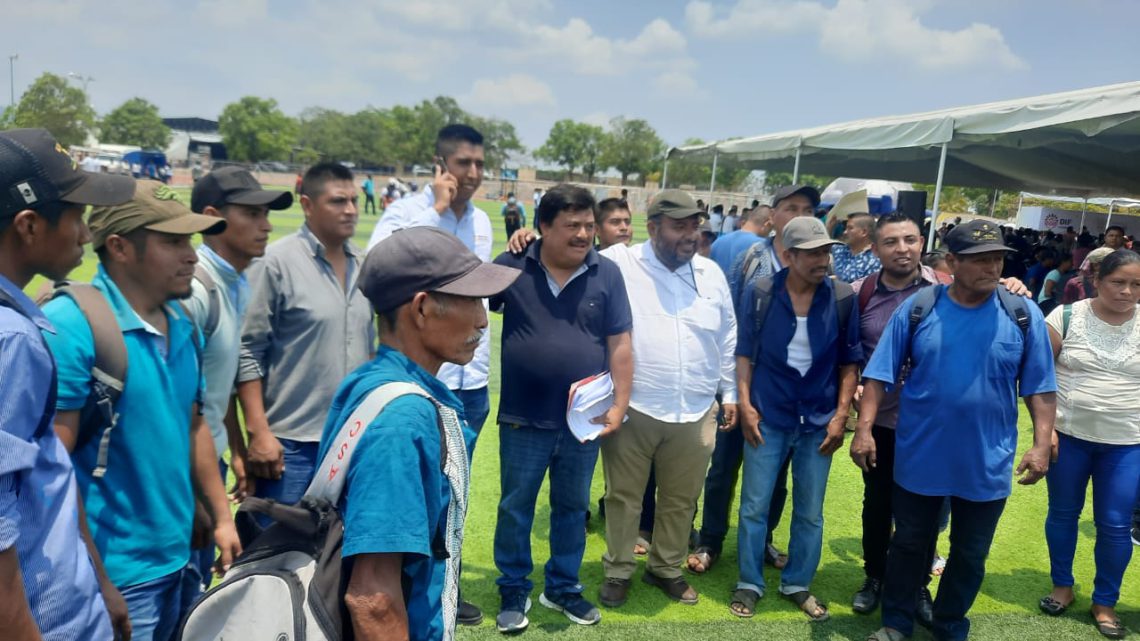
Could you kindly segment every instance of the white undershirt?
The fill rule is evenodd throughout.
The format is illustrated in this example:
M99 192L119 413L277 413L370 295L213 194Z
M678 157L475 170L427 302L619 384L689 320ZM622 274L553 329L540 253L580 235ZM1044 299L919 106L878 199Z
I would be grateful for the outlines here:
M807 317L796 316L796 330L787 348L787 364L798 371L802 377L806 375L812 364L812 356L807 323Z

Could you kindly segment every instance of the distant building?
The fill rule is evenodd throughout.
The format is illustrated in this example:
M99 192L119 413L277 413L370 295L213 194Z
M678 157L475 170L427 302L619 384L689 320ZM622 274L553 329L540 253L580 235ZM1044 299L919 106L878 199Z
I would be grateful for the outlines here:
M194 117L185 118L164 118L163 122L171 129L172 134L171 141L166 150L166 157L170 162L185 165L193 164L191 159L199 159L207 163L212 160L225 160L228 156L219 131L217 121Z

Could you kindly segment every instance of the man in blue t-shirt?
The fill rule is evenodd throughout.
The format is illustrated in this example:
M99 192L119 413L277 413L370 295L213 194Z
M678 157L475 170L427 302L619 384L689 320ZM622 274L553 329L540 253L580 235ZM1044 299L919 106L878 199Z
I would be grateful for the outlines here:
M200 363L201 335L177 300L189 296L197 257L191 240L194 233L219 233L227 226L224 220L192 213L166 185L153 181L139 181L133 199L123 204L95 208L88 218L99 266L92 284L105 299L127 354L127 376L115 408L117 422L111 427L80 422L95 382L92 373L100 347L93 338L92 324L71 296L58 296L43 308L57 331L45 336L57 361L58 377L55 428L71 455L91 537L111 579L125 600L131 617L132 639L165 641L173 635L180 620L200 593L201 578L190 562L192 539L203 540L211 530L220 553L214 569L220 574L241 551L209 427L199 410L203 388ZM196 501L203 509L196 515Z
M599 610L583 597L578 575L586 544L583 520L590 504L589 494L601 439L619 428L628 408L633 372L630 305L619 267L594 249L595 200L586 189L564 184L547 190L536 213L543 236L521 255L501 254L494 263L523 270L520 279L490 301L492 310L503 312L502 351L502 396L499 404L501 493L496 526L494 553L502 606L496 621L499 631L518 633L528 627L527 611L533 586L528 576L533 568L530 546L536 499L548 471L550 476L550 560L545 567L545 585L539 603L564 614L573 622L586 626L600 621ZM595 408L600 433L580 441L567 424L567 393L575 382L608 371L614 383L612 404Z
M1035 484L1048 471L1055 409L1055 378L1052 352L1042 315L1035 305L1025 304L1029 325L1024 332L1005 310L996 291L1006 251L998 227L979 219L957 226L946 236L947 262L956 280L949 286L938 285L936 303L911 334L910 314L917 297L911 297L894 312L864 372L865 378L858 433L869 434L885 390L901 384L901 372L906 370L896 431L893 509L896 529L889 548L882 597L882 626L874 638L892 641L912 635L917 593L930 566L929 545L938 532L938 512L946 496L951 500L950 556L934 604L933 633L941 641L959 641L968 637L970 625L967 615L984 577L986 556L1010 490L1017 442L1018 395L1024 397L1034 425L1033 444L1016 468L1021 485ZM855 460L865 472L877 464L874 440L863 443Z
M772 208L767 205L759 205L751 210L747 210L740 229L722 235L713 242L709 257L716 262L727 276L736 258L762 238L767 238L772 229Z
M342 553L349 573L345 603L357 641L401 638L413 641L453 641L457 610L459 567L469 479L467 448L476 433L468 427L460 398L435 376L444 361L462 365L471 361L489 322L482 298L499 293L518 277L519 271L483 262L456 237L435 227L414 227L389 236L370 251L362 266L358 285L378 316L380 347L375 357L352 372L335 392L316 459L322 461L347 419L376 388L391 382L414 383L460 419L456 421L445 420L431 399L416 395L399 396L371 419L349 463L340 509L344 524Z

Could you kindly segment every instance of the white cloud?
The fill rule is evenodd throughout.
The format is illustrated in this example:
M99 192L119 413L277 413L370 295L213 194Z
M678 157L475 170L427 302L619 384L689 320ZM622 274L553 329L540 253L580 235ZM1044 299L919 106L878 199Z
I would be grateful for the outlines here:
M654 86L658 91L672 95L696 94L698 91L698 86L697 82L688 72L671 70L661 73L654 81Z
M543 24L516 24L520 45L506 48L504 57L510 59L539 60L579 75L592 76L621 76L636 70L667 67L691 67L695 63L687 56L687 41L683 35L662 18L653 19L633 39L612 39L596 33L588 22L580 18L572 18L562 27Z
M603 127L604 128L608 127L613 116L603 111L599 111L595 112L592 112L581 117L579 121L584 123Z
M555 106L555 99L551 88L545 83L532 76L525 74L517 73L499 78L484 78L476 80L468 94L460 98L461 102L483 107L540 106Z
M901 0L837 0L833 7L816 0L740 0L725 12L704 0L694 0L685 7L686 23L694 34L707 38L752 37L770 34L804 34L818 37L820 49L831 57L850 62L893 60L927 70L969 69L989 66L1009 70L1024 69L1027 64L1012 51L1001 32L991 25L976 23L957 30L932 28L923 23L918 14L929 8L930 3Z

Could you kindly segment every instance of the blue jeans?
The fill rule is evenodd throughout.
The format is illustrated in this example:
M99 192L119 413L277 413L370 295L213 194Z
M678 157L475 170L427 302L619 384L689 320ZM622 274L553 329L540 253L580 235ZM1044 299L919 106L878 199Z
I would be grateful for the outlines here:
M826 435L826 429L786 431L767 427L762 424L761 429L765 443L755 447L745 444L744 449L743 477L738 526L738 558L740 574L737 588L753 590L762 595L767 587L763 576L764 558L768 531L769 505L784 461L791 455L792 493L792 514L787 566L782 570L780 592L789 594L809 589L820 562L823 540L823 505L832 457L821 455L818 450Z
M550 558L545 567L545 593L552 598L584 591L578 575L584 553L586 538L584 519L590 503L590 488L599 451L598 440L580 444L567 429L551 430L500 424L500 460L501 492L494 541L494 560L501 575L497 580L502 595L518 591L529 593L534 586L528 577L532 570L531 537L537 496L548 470L550 478Z
M280 479L272 480L261 478L256 478L254 495L262 498L271 499L287 505L292 505L299 501L307 489L315 472L319 442L305 442L281 438L279 441L283 448L284 470ZM267 527L273 521L264 515L256 514L257 522L263 527Z
M198 572L203 591L209 589L212 579L212 570L215 558L216 549L213 537L211 536L206 544L203 548L191 550L191 565ZM223 459L219 459L219 468L224 489L227 480L228 472L228 467Z
M950 496L952 518L948 559L934 603L933 635L940 641L963 641L969 636L970 622L966 616L976 597L985 575L985 563L1006 498L977 502ZM896 528L889 548L882 597L882 625L899 631L909 638L913 632L917 592L926 581L930 570L930 545L937 538L939 515L946 497L920 495L908 491L896 483L892 500Z
M201 594L199 578L195 569L189 565L177 571L149 582L118 588L127 605L132 629L132 641L168 641L174 638L183 617Z
M468 451L468 458L471 459L479 435L490 412L488 387L483 387L478 389L468 390L452 390L463 405L464 415L470 428L476 436L470 440Z
M1096 569L1092 597L1093 604L1114 608L1119 598L1122 578L1133 554L1130 534L1132 509L1137 500L1137 480L1140 476L1140 445L1116 445L1096 443L1058 433L1059 447L1058 460L1051 466L1047 474L1049 505L1045 526L1045 533L1050 555L1052 583L1057 586L1071 587L1075 583L1072 571L1078 532L1078 520L1084 505L1088 483L1091 477L1093 488L1093 511L1096 528L1096 541L1094 555Z

